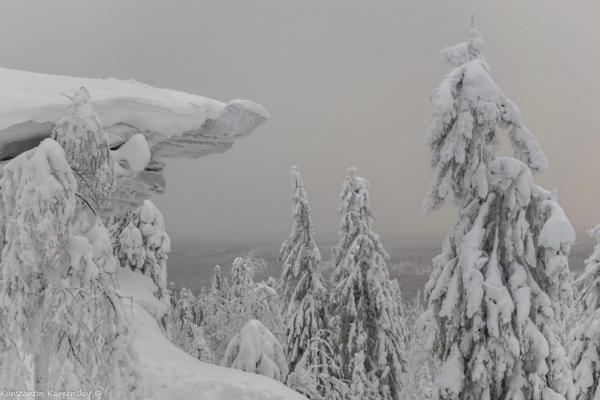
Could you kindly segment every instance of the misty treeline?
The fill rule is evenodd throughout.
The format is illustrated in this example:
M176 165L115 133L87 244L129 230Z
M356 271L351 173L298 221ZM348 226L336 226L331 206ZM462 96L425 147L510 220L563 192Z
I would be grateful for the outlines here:
M600 372L600 314L599 308L600 243L590 257L583 275L574 281L567 262L575 233L558 201L557 193L533 184L534 176L547 170L548 162L532 133L523 125L521 111L494 83L483 53L484 43L478 31L470 29L465 42L441 51L442 62L454 67L431 94L432 124L427 133L434 176L422 207L425 214L440 209L447 201L458 210L458 220L444 240L441 253L433 259L433 271L423 290L426 308L420 298L403 304L398 281L389 278L388 255L372 226L375 216L371 208L368 182L351 167L343 181L338 212L341 219L338 244L332 248L331 279L323 278L321 254L315 242L307 194L297 168L292 167L292 228L279 253L281 276L257 283L256 275L265 269L265 262L252 253L234 260L230 277L225 277L217 264L209 287L196 294L167 283L167 264L170 242L161 213L148 199L136 209L111 217L104 213L120 177L136 175L150 160L147 142L138 136L124 152L114 153L85 88L74 94L68 115L59 122L51 138L7 163L1 182L0 243L2 247L0 293L0 387L25 387L32 381L36 390L101 389L107 399L143 399L142 371L132 326L134 321L116 290L120 267L144 275L158 301L145 304L166 338L198 360L271 377L312 399L596 399ZM500 130L507 130L514 157L497 157ZM589 232L600 242L600 225ZM141 153L149 157L140 163Z

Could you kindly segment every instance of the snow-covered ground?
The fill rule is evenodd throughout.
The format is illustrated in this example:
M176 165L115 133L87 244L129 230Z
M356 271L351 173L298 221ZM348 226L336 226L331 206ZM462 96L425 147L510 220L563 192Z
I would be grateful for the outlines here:
M151 278L125 268L119 268L119 293L123 298L123 302L128 316L132 317L131 321L135 332L136 341L144 371L144 399L153 399L235 400L258 399L270 400L281 399L298 400L306 398L275 380L261 375L247 373L239 370L227 368L200 362L178 348L165 338L152 314L164 305L152 294L156 289Z

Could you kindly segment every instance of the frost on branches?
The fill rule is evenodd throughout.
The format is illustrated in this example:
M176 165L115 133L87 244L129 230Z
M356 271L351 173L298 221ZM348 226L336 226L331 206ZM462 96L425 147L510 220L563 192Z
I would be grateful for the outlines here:
M574 325L569 334L569 355L574 374L576 397L581 400L589 400L597 398L600 381L600 312L599 308L600 298L600 224L588 232L589 236L595 237L598 243L593 253L586 261L586 268L582 276L573 283L577 296L577 300L573 310Z
M335 268L332 276L331 315L330 326L335 332L335 346L341 357L342 373L344 379L353 381L352 387L357 395L371 398L394 399L398 398L401 388L400 378L403 367L403 353L405 349L405 328L385 260L389 258L376 234L371 229L371 224L374 219L367 190L369 186L368 180L356 176L356 168L350 168L346 179L342 185L341 202L338 211L342 216L339 243L333 249L333 261Z
M170 336L169 320L170 300L170 293L167 287L167 261L170 250L170 239L165 230L164 218L160 212L150 200L145 200L140 207L132 211L127 211L121 215L112 217L108 220L108 224L114 253L119 260L121 266L130 268L152 278L156 286L155 296L165 305L159 309L147 310L158 322L166 336Z
M110 154L108 135L103 129L99 116L93 109L89 93L84 87L73 95L73 102L69 110L69 114L60 120L51 137L59 142L65 151L67 160L77 180L78 194L98 214L105 202L116 188L116 183L114 177L114 161Z
M280 282L280 292L282 299L282 307L284 311L284 318L287 322L286 337L284 347L290 370L294 371L297 363L307 349L311 340L319 330L326 328L326 290L320 270L321 255L313 238L314 228L310 215L310 208L300 175L296 166L292 168L291 174L293 195L291 199L292 205L293 224L291 235L282 245L278 259L283 265L283 270Z
M262 324L257 320L250 320L242 329L231 341L228 346L221 365L225 367L233 368L252 373L263 375L279 381L283 381L287 375L288 369L282 346L272 333Z
M529 399L574 398L572 379L564 348L563 321L571 297L567 256L575 237L573 229L557 201L556 194L534 185L532 175L546 170L548 163L533 136L522 124L520 111L502 92L491 79L491 72L482 54L483 42L478 31L470 30L465 43L441 51L442 60L455 66L433 93L430 113L434 119L426 140L432 151L431 165L435 170L435 177L429 188L423 209L426 213L440 208L448 199L459 209L459 221L444 240L442 253L434 259L434 270L425 288L430 304L419 320L427 335L426 344L442 362L433 395L445 399ZM495 158L499 145L497 128L509 129L509 138L514 150L514 158Z

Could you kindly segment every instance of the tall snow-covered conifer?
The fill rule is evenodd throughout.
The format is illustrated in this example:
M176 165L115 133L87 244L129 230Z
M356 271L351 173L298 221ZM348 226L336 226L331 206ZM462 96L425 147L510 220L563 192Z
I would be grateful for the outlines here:
M108 135L103 129L99 116L93 110L89 93L85 88L81 88L74 96L69 115L60 120L51 137L59 142L65 151L67 160L77 180L78 193L98 214L105 202L117 187L114 174L114 161L110 154Z
M588 232L591 236L595 237L598 243L593 253L586 261L586 268L584 273L572 284L577 290L576 302L573 308L573 314L570 319L574 322L569 336L570 347L569 352L570 360L574 369L573 373L575 382L576 397L580 400L588 400L595 399L600 394L598 390L600 383L600 310L600 252L600 224Z
M294 371L297 363L308 348L311 340L320 329L326 328L326 290L320 270L321 255L313 238L314 230L310 214L310 209L300 174L297 167L292 167L291 176L293 194L291 198L292 204L293 223L291 235L282 245L278 259L283 265L279 291L281 295L285 320L287 325L284 349L290 370Z
M396 301L394 287L390 280L386 261L389 257L376 234L370 228L375 217L371 209L369 196L367 191L369 184L367 180L356 176L356 168L349 168L347 177L342 185L341 202L338 211L342 216L339 243L333 249L333 261L335 268L332 276L331 315L330 324L335 333L335 348L340 353L342 370L344 378L353 381L353 388L356 394L371 398L398 399L401 388L400 378L402 371L405 329L399 306Z
M211 290L217 292L221 292L223 289L223 284L221 274L221 269L219 265L216 265L214 269L214 274L211 280Z
M442 362L433 395L443 399L528 399L573 398L574 390L564 348L562 329L565 308L570 301L567 258L570 244L575 238L573 229L557 202L556 193L547 191L533 184L532 174L546 170L548 163L534 137L522 124L520 111L492 80L490 69L483 56L484 43L479 32L471 28L465 42L441 51L442 62L455 66L433 93L430 113L434 119L425 139L432 151L431 165L436 174L429 188L423 207L425 213L439 209L447 199L459 209L458 222L444 240L442 253L434 259L434 270L425 288L430 304L419 320L427 334L426 344ZM498 128L509 129L508 136L514 151L514 158L495 158L499 147Z
M39 311L44 309L46 291L51 284L59 282L69 261L69 254L65 251L69 246L71 220L76 207L75 193L76 182L61 147L50 139L46 139L36 148L20 155L5 166L3 179L0 183L2 202L2 230L6 243L2 252L2 277L0 297L0 326L4 348L0 355L2 362L0 377L0 385L4 388L26 388L30 375L24 355L34 356L35 389L47 390L48 370L51 356L42 340L44 328L44 315Z

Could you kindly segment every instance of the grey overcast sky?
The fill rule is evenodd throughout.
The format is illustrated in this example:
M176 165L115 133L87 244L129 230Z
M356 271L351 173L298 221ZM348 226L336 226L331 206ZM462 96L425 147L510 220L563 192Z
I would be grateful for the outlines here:
M152 199L163 212L172 239L249 238L286 238L291 226L289 168L296 164L301 169L319 239L335 238L340 222L336 212L340 187L348 167L356 166L360 175L370 180L372 206L378 218L373 228L385 238L438 235L448 232L457 214L448 204L440 213L424 216L419 211L433 172L428 168L429 150L423 143L429 123L429 95L450 68L439 64L438 50L462 42L472 13L486 43L485 54L495 80L509 98L521 108L526 126L533 132L550 162L550 170L535 180L538 185L558 189L559 200L579 234L600 222L600 178L598 160L600 145L600 1L426 1L286 1L282 0L124 1L0 1L0 63L3 67L71 76L131 78L154 86L176 89L224 101L237 98L252 100L264 106L272 118L252 135L236 142L229 152L193 160L167 160L167 193Z

